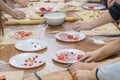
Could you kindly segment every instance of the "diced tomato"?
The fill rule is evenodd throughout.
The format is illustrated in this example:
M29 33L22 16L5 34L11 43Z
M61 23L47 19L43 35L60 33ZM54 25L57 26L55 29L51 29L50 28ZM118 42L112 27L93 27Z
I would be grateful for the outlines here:
M28 60L31 60L31 58L28 58Z
M32 66L32 64L29 64L29 66Z
M35 57L33 57L33 60L35 60Z
M50 0L47 0L47 2L50 2Z
M74 40L78 40L80 38L76 37L75 36Z
M17 33L21 36L25 35L24 34L24 32Z
M23 66L27 66L29 64L25 64L24 62Z
M68 35L68 39L73 39L73 35Z
M94 9L94 6L91 5L87 7L90 9Z
M58 58L56 59L64 61L64 56L60 55L56 57Z
M35 58L38 58L38 55L36 55Z
M41 8L40 9L41 12L46 12L47 10L47 9L43 7Z
M31 32L27 32L31 35L33 33Z
M48 8L48 12L52 12L52 9L50 8Z
M83 58L83 55L78 55L77 57L78 61L82 56Z
M42 61L39 61L39 63L42 63Z

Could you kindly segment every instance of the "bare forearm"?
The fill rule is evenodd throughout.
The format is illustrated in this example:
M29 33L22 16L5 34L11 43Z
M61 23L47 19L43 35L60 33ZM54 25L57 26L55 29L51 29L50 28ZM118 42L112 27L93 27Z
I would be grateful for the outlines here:
M86 1L95 2L100 2L100 0L88 0Z
M98 56L99 55L97 59L96 60L96 61L101 60L114 54L114 53L119 51L120 49L120 44L119 46L120 41L120 37L119 39L117 39L113 41L98 49L95 51L99 52ZM113 46L114 44L114 48Z
M12 12L12 9L8 6L1 0L0 0L0 4L2 9L9 14L13 13Z
M91 22L91 23L94 27L94 28L105 24L108 23L115 21L114 20L111 16L108 11L105 11L103 15L102 15L98 18Z
M100 61L99 66L103 66L116 63L119 62L120 62L120 57L118 57L118 58L106 60L107 61L101 62Z

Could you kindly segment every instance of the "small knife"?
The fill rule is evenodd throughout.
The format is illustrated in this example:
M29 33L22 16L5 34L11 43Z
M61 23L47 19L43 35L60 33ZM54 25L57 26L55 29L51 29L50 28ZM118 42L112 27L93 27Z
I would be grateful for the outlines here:
M96 36L100 36L111 37L120 37L120 34L115 34L113 35L94 35Z
M35 77L36 75L37 80L42 80L41 77L36 73L38 72L34 72Z

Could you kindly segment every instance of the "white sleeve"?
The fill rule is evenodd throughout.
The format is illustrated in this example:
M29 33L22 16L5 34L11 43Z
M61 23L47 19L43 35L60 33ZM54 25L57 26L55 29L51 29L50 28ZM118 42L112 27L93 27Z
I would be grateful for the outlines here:
M120 62L112 64L106 66L100 67L97 69L96 76L98 80L120 80Z

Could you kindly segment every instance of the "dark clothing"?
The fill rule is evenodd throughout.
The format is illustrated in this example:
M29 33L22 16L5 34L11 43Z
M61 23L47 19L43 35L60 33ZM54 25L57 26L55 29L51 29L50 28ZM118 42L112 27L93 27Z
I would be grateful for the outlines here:
M109 8L109 12L113 19L117 21L120 19L120 4L116 3L115 2L113 6Z
M2 0L6 3L8 2L6 0Z
M105 8L108 8L107 1L109 0L100 0L102 4L103 4L107 7Z

